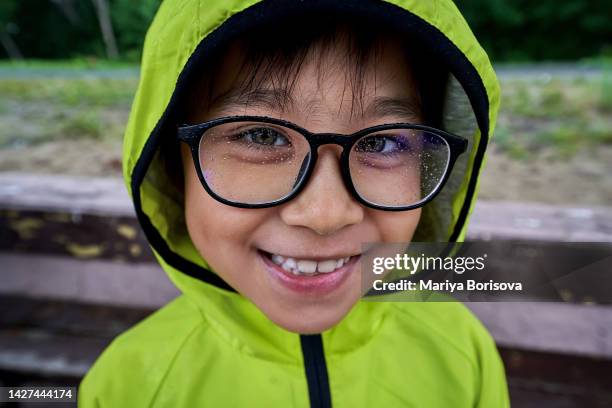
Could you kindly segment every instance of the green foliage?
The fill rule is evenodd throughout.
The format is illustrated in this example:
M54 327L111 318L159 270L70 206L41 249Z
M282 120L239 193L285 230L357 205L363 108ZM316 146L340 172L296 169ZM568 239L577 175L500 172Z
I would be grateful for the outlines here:
M90 1L70 1L72 13L66 14L55 2L47 0L0 0L4 2L14 2L18 4L13 17L12 23L17 27L15 32L12 36L19 48L26 58L32 57L43 58L74 57L80 55L102 55L104 49L95 12Z
M142 44L148 27L153 19L155 13L162 0L143 0L136 2L132 0L115 0L112 2L111 13L112 21L116 32L119 48L126 59L131 60L140 60Z
M608 19L612 14L612 2L608 0L542 0L536 2L532 0L456 0L457 4L486 50L495 61L568 60L598 56L612 55L612 25ZM26 58L73 58L79 56L95 56L102 59L106 54L96 13L92 0L0 0L0 31L11 27L10 34ZM107 0L110 6L111 18L121 58L130 61L139 61L145 32L162 0ZM0 58L6 57L6 52L0 45Z
M528 158L528 152L524 143L522 143L521 139L512 134L510 130L507 127L499 125L495 131L493 142L498 148L514 159L523 160Z
M16 9L18 5L16 1L10 1L4 0L0 2L0 31L4 31L7 30L7 25L13 21Z
M609 63L604 69L602 81L602 85L600 95L600 104L602 111L606 112L610 114L612 113L612 63Z
M497 61L562 60L570 60L597 55L605 55L612 53L612 25L609 20L612 13L612 3L608 0L544 0L540 1L526 0L456 0L457 5L491 57Z
M103 132L103 123L96 112L88 111L81 111L69 118L65 121L61 123L61 127L58 133L58 136L71 139L101 139Z
M43 58L47 59L62 58L71 58L83 56L105 57L105 49L95 8L91 0L65 0L61 1L41 0L0 0L0 31L9 25L14 28L10 35L26 58ZM108 0L114 32L121 57L127 60L138 60L146 31L152 20L161 0ZM0 46L0 58L6 58L6 50Z

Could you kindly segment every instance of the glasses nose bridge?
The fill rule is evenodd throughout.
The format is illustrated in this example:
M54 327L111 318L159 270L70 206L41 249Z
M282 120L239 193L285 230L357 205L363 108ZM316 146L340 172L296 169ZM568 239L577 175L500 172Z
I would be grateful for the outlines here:
M336 133L310 133L308 138L310 143L313 150L317 150L320 146L332 144L342 146L343 150L351 144L354 138L353 139L352 135Z
M323 133L314 133L310 132L304 135L310 144L312 156L310 162L310 169L306 178L309 179L319 160L319 155L318 151L319 147L326 145L338 145L342 148L338 162L341 178L347 189L350 191L354 190L351 185L348 166L348 159L349 149L353 143L354 135L327 132Z

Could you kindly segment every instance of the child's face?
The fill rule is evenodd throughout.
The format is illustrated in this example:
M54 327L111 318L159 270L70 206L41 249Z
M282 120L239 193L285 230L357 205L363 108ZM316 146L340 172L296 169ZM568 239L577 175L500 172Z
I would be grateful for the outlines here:
M376 210L363 206L352 197L344 185L338 159L342 147L335 145L321 145L315 170L304 190L291 201L275 207L259 209L236 208L220 203L207 194L200 183L188 148L183 144L182 149L185 177L185 211L188 230L195 246L213 269L229 284L249 299L273 321L288 330L303 333L321 332L338 323L362 295L359 257L364 243L379 242L407 242L411 240L421 214L420 209L396 212ZM194 120L200 122L218 117L234 115L261 115L285 119L314 132L352 133L360 129L380 124L399 122L420 122L419 115L395 106L388 100L409 101L418 105L418 100L408 64L398 42L386 41L381 53L365 67L365 97L362 109L351 110L352 92L350 84L346 84L345 72L351 72L353 67L344 66L344 59L336 57L346 52L340 45L333 52L321 54L320 62L309 53L299 73L291 95L293 102L285 110L272 105L269 98L259 98L254 94L247 106L223 97L211 107L204 107ZM266 254L274 254L299 261L351 259L344 265L329 274L295 275L275 265ZM240 59L239 48L233 47L225 57L214 83L213 95L224 94L235 86ZM372 109L375 98L388 98L386 107ZM318 62L323 63L322 76L317 75Z

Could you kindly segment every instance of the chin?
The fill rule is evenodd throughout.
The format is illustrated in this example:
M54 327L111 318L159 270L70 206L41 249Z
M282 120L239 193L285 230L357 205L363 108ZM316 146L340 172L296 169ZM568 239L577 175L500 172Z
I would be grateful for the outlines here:
M281 305L279 305L269 312L262 308L267 317L278 326L288 331L299 334L315 334L323 332L336 326L350 311L351 307L346 308L336 305L331 309L326 304L324 311L322 305L301 308L300 310L285 308Z

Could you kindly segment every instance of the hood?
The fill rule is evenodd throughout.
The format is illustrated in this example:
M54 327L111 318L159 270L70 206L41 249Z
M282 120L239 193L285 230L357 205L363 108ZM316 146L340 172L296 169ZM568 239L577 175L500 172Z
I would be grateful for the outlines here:
M457 242L464 239L469 216L477 195L479 174L484 163L485 151L495 123L499 100L499 86L490 62L455 5L449 0L360 0L341 1L333 0L210 0L205 2L193 0L164 0L146 36L141 67L140 80L125 135L123 155L123 175L139 221L158 260L174 284L196 303L208 307L212 298L216 308L238 302L241 297L208 267L190 240L184 221L182 192L171 182L160 157L160 146L175 137L179 102L187 92L197 74L217 50L232 38L254 26L299 13L315 13L340 12L345 15L366 16L380 20L381 25L393 28L423 43L448 71L441 128L469 139L468 151L460 157L443 191L423 209L422 219L415 234L415 241Z

